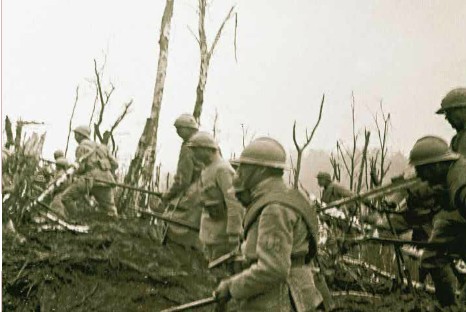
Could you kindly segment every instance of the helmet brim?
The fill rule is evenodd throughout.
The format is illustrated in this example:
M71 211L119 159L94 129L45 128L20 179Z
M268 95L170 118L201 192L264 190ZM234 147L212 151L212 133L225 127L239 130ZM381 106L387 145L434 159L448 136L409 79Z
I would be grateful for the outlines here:
M445 114L445 109L443 108L441 108L437 110L436 113L437 114L441 115L439 114Z

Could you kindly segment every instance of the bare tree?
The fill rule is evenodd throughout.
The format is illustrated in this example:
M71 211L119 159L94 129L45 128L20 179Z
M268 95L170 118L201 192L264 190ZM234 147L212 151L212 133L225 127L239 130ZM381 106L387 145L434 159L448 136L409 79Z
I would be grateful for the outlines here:
M337 155L335 159L335 156L332 151L332 153L330 155L330 160L329 158L333 171L333 180L340 182L341 178L341 167L338 159L339 157L337 152Z
M124 180L126 184L136 185L140 182L144 185L150 185L154 170L159 116L163 94L168 62L168 52L170 33L171 20L173 15L174 4L174 0L166 0L166 3L161 22L159 42L160 47L157 72L151 111L150 116L147 120L142 134L139 140L135 155L131 162ZM126 207L131 201L129 197L129 200L122 204ZM128 193L123 193L125 199Z
M381 120L379 123L379 118L377 112L373 117L377 130L378 137L379 141L379 146L380 150L373 161L372 169L374 170L372 174L377 176L378 181L377 184L381 184L391 166L391 162L387 162L388 150L387 142L388 138L390 123L391 114L385 114L383 107L383 103L381 99L380 104ZM377 158L380 157L378 164L379 164L379 168L377 170Z
M343 162L344 167L349 178L349 187L351 191L355 188L356 168L358 162L358 158L357 151L357 147L359 135L356 131L355 124L355 99L353 91L352 94L351 110L352 114L352 145L351 149L347 148L343 141L337 141L337 153L339 153L341 158Z
M211 58L214 52L216 46L221 36L224 27L227 21L231 18L234 8L234 6L232 7L223 21L217 32L214 41L209 49L208 46L206 34L205 29L205 16L206 12L207 0L199 0L199 37L196 37L193 32L192 32L198 43L200 48L200 54L201 58L200 65L200 71L198 83L196 90L196 100L193 115L199 124L204 100L204 93L206 85L208 72L209 67Z
M370 139L370 136L371 132L366 129L365 130L365 141L364 146L362 152L362 158L360 162L360 167L358 177L358 181L356 190L358 194L359 193L360 193L362 186L363 179L364 173L364 169L367 163L366 158L367 160L368 147Z
M65 153L65 157L66 157L68 149L69 141L72 128L72 122L77 104L79 96L79 84L76 88L75 95L75 99L72 111L69 122L68 133L66 144Z
M325 94L323 94L320 106L318 118L310 135L308 134L307 127L305 131L306 133L306 139L303 145L300 146L297 141L296 134L296 121L294 122L293 129L293 140L297 153L297 159L295 168L293 169L294 177L293 187L298 190L299 186L299 176L301 168L302 156L303 152L306 148L311 142L315 133L315 132L319 125L321 120L323 109L325 98Z

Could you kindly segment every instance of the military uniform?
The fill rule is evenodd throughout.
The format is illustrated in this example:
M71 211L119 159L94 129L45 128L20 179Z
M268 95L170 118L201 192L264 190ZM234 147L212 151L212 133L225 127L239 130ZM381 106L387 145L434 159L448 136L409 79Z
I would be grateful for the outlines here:
M238 246L238 242L232 241L231 238L239 238L242 232L242 223L243 207L236 198L233 186L233 181L234 171L230 164L219 156L209 165L202 171L200 180L201 202L203 207L201 217L199 238L205 249L206 258L210 261L215 259L231 251Z
M452 162L445 177L441 177L446 179L446 183L438 186L445 189L437 194L437 199L443 209L434 216L432 224L433 229L429 239L431 243L439 246L435 248L425 248L421 261L422 266L429 269L435 284L437 297L443 306L455 305L454 278L453 273L449 268L452 261L452 256L458 256L466 261L466 250L464 243L466 239L466 219L460 214L466 206L466 160L458 154L454 153L442 139L428 136L417 141L410 154L410 163L416 166L416 170L421 170L418 174L423 178L424 172L418 167L432 165L447 161ZM434 170L438 169L426 167L422 170L428 170L438 175ZM424 177L424 179L432 179L429 177ZM434 180L428 182L434 183Z
M187 146L187 142L183 142L180 151L178 164L174 182L169 190L164 197L166 200L170 201L170 205L164 215L177 219L187 221L195 227L199 227L200 223L201 209L198 179L199 179L201 168L195 162L192 150ZM167 237L171 240L183 245L199 248L199 244L198 233L185 227L178 226L174 224L169 224L167 230Z
M73 218L79 218L80 213L77 209L75 201L82 200L84 196L88 194L93 195L99 205L100 209L110 215L117 215L117 211L115 206L113 189L107 184L94 180L97 179L107 181L111 183L115 182L112 172L116 169L118 165L115 159L109 152L106 146L97 143L86 139L81 141L76 150L76 160L81 161L72 184L63 192L61 202L64 207L65 214Z
M322 193L321 200L322 202L326 203L330 203L334 201L354 195L351 191L336 183L332 182L328 185L328 186L324 188Z
M452 138L451 145L452 150L466 157L466 129L461 131L460 131Z
M320 294L315 288L311 266L306 265L306 255L316 253L315 247L317 223L316 215L311 213L313 209L308 201L297 191L288 189L281 178L270 178L263 181L252 190L252 204L247 210L244 221L244 232L245 240L242 246L242 252L247 260L246 268L240 273L232 277L229 281L231 296L239 301L241 311L292 311L293 307L298 311L307 311L312 310L323 300Z

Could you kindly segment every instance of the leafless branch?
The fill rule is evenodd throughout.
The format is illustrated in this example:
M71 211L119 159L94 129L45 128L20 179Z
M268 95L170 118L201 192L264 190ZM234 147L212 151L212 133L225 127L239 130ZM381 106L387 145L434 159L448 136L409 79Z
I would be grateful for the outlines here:
M79 96L79 84L76 88L75 95L75 99L72 111L69 122L68 134L67 139L65 151L65 156L66 158L69 142L72 126L72 122L77 104Z
M214 40L210 49L208 53L208 62L209 62L211 57L218 42L221 36L221 34L226 23L231 17L232 14L235 7L236 6L232 6L230 10L225 18L222 23L219 29L218 30Z

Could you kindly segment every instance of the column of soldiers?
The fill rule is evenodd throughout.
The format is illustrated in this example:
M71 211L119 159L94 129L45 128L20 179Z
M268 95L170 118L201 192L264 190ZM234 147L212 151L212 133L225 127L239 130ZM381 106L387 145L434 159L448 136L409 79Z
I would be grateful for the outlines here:
M170 225L168 231L169 239L203 249L207 261L211 261L238 248L246 259L232 276L221 281L214 293L217 300L224 302L235 298L241 311L313 311L322 301L322 297L314 284L312 269L309 263L317 251L317 224L316 207L299 191L291 189L285 184L283 177L286 166L286 152L280 143L269 137L256 139L245 148L236 162L236 173L228 161L223 159L216 142L210 134L198 131L198 125L192 116L184 114L175 121L176 132L183 140L174 185L161 197L168 207L165 213L190 222L199 227L199 233ZM439 137L427 136L418 140L410 153L410 164L415 167L417 176L437 192L419 196L421 205L434 196L438 211L433 219L429 241L438 245L442 248L426 248L421 265L428 269L436 284L438 300L445 307L457 305L449 269L453 255L466 259L466 159L466 89L455 89L446 96L439 111L458 132L452 141L451 147ZM74 130L77 143L76 158L82 161L74 181L63 192L60 199L52 205L66 215L76 211L76 202L85 194L92 194L103 211L111 215L117 216L112 188L106 184L101 184L97 180L114 181L112 172L118 167L116 161L104 146L90 140L90 128L79 127ZM324 189L328 201L333 201L332 196L349 197L350 193L335 194L340 188L331 185L330 177L321 175L318 182Z

